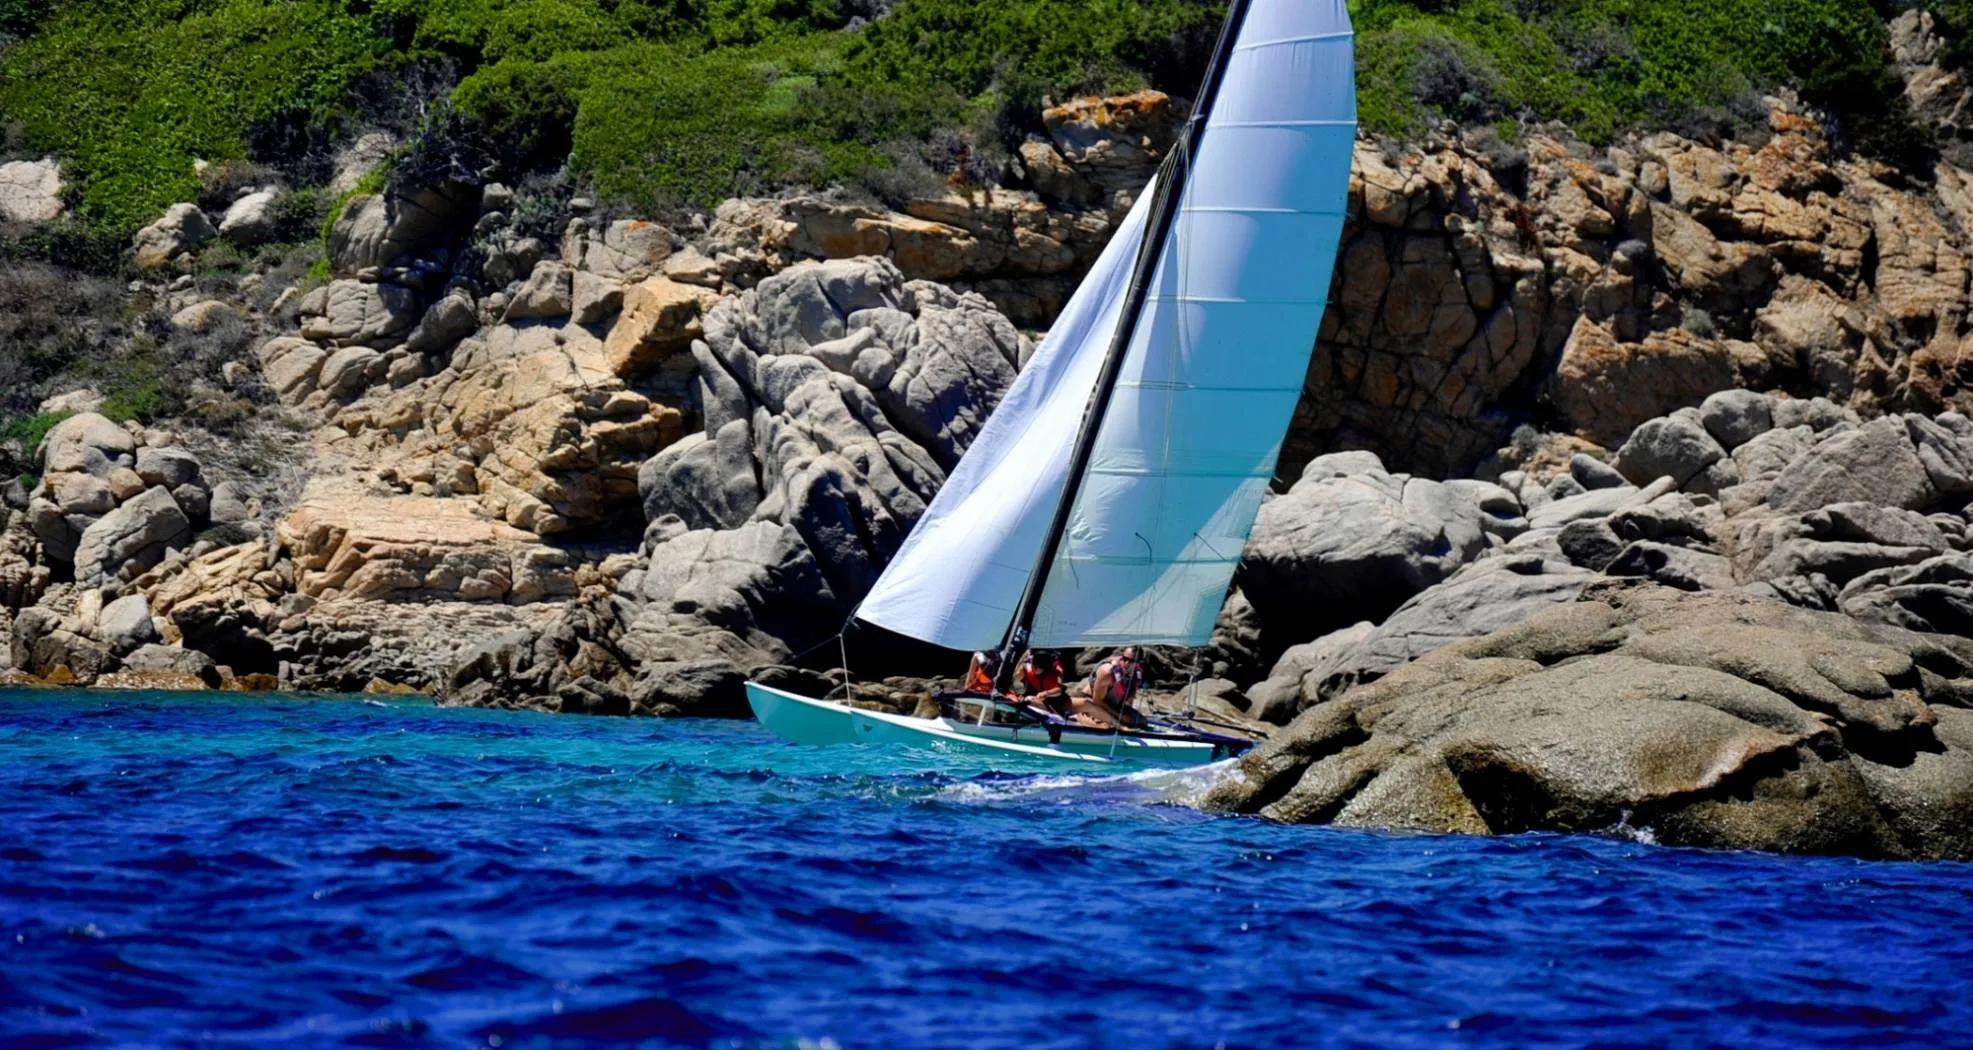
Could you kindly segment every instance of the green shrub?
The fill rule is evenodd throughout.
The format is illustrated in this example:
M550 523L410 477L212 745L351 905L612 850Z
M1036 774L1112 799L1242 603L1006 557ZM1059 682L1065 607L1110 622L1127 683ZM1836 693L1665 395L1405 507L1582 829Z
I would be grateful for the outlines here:
M605 198L630 206L709 201L732 192L849 180L870 185L990 177L1000 151L1037 128L1038 108L1048 96L1150 85L1192 93L1226 5L1210 0L544 0L0 0L0 62L0 111L20 127L22 148L62 154L82 226L110 242L204 189L191 164L203 158L221 182L272 167L298 183L321 180L330 146L375 121L412 137L403 178L497 161L508 180L570 165ZM1912 125L1887 61L1885 18L1897 0L1620 0L1350 0L1357 27L1360 114L1371 130L1407 135L1440 118L1506 127L1526 119L1562 121L1593 142L1632 127L1718 127L1745 118L1758 91L1789 85L1836 114L1838 134L1857 146L1913 165L1931 133ZM1973 0L1921 0L1942 18L1951 63L1973 55Z
M124 231L148 221L167 205L194 197L200 187L192 166L195 159L217 162L243 158L247 135L256 123L299 111L332 123L346 101L344 91L356 78L390 60L389 39L376 37L367 18L351 14L336 0L71 0L7 55L0 81L0 109L19 121L30 148L59 152L79 186L77 210L92 225Z
M162 382L154 377L130 381L116 387L107 395L100 411L106 418L119 423L135 421L148 422L160 416L166 405L167 399Z
M1021 111L1032 111L1047 94L1133 89L1160 78L1177 93L1191 95L1225 5L1177 0L904 0L886 17L873 22L856 41L847 57L864 83L937 84L971 98L992 91Z
M74 413L68 412L45 412L26 416L17 416L0 419L0 442L18 442L21 449L31 459L50 430Z
M1889 67L1888 34L1881 15L1868 0L1456 0L1428 3L1399 0L1358 0L1352 4L1358 32L1360 117L1367 128L1394 134L1414 133L1429 119L1483 120L1491 113L1566 123L1590 141L1605 141L1621 128L1729 121L1760 91L1793 85L1811 102L1831 110L1865 148L1895 151L1902 109L1901 90ZM1485 93L1449 92L1445 70L1455 65L1489 89Z
M586 73L572 130L571 168L591 179L598 196L650 211L681 203L707 205L725 197L787 184L820 185L851 178L889 163L881 144L900 137L922 136L961 107L956 96L852 85L843 78L840 37L809 35L694 54L661 45L637 45L596 56Z

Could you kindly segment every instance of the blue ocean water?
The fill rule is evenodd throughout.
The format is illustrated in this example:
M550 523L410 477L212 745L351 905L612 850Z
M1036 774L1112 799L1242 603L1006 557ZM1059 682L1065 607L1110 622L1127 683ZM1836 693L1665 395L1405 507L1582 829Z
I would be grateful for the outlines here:
M1535 835L1490 840L1294 827L1202 814L1171 802L1199 789L1200 774L1078 779L1047 771L996 773L898 753L785 746L751 724L582 718L439 708L424 702L0 691L0 1046L200 1043L519 1046L631 1040L681 1046L1191 1047L1196 1046L1964 1043L1973 1020L1973 868L1682 851L1616 839Z

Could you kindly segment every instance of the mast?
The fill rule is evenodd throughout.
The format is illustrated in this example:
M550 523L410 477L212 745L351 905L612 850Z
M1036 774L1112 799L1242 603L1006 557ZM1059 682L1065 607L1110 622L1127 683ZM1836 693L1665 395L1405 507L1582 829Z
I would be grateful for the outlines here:
M1159 172L1159 185L1119 320L1079 429L1064 484L1048 530L1001 649L995 687L1001 691L1012 686L1016 662L1028 643L1051 565L1065 533L1111 399L1139 321L1159 259L1174 224L1192 163L1198 152L1205 128L1251 0L1231 0L1194 108L1174 148Z

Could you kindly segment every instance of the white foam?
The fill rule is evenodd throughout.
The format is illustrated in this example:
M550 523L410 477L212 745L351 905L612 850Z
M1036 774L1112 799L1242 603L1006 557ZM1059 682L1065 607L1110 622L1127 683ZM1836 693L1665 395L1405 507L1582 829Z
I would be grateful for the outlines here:
M972 781L951 785L935 794L941 799L965 803L1054 802L1067 805L1097 800L1196 807L1222 778L1240 775L1237 760L1230 759L1215 763L1181 769L1155 769L1105 776L1069 775L1040 775L1011 780Z

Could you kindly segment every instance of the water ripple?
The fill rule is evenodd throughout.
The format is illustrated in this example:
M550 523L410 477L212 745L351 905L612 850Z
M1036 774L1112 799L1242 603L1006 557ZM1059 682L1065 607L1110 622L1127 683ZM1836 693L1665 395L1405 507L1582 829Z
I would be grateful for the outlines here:
M544 1046L633 1041L655 1045L1073 1047L1376 1045L1950 1044L1963 1041L1973 1010L1951 975L1973 972L1973 869L1662 849L1619 827L1601 838L1526 835L1492 840L1284 827L1185 809L1227 768L1113 777L972 768L935 756L788 747L746 724L585 719L328 700L0 692L0 1046L239 1043Z

